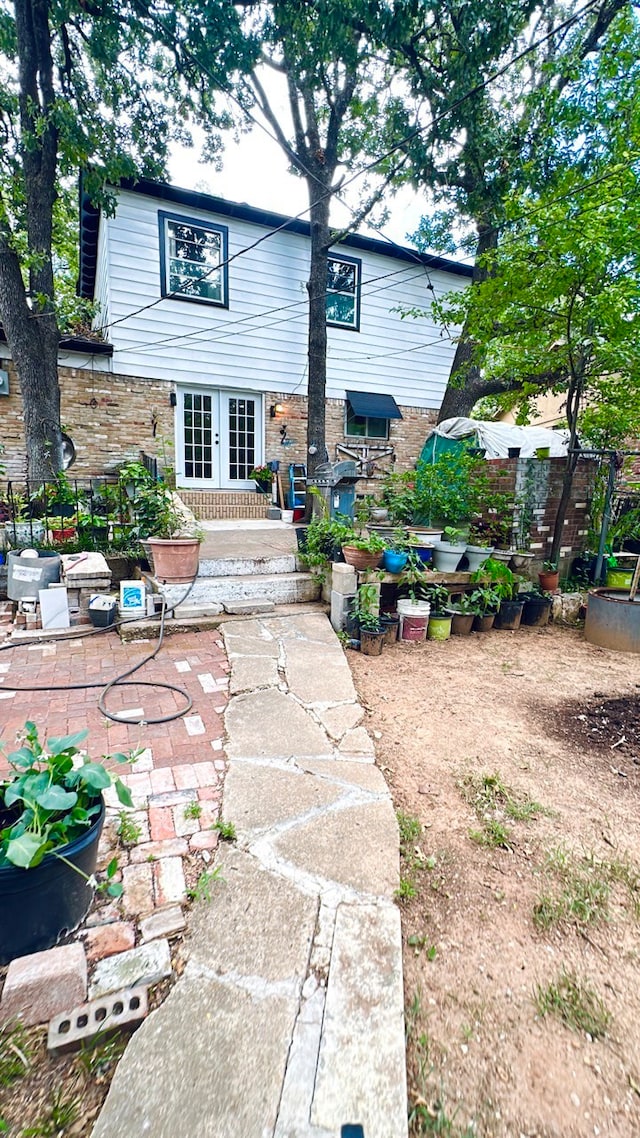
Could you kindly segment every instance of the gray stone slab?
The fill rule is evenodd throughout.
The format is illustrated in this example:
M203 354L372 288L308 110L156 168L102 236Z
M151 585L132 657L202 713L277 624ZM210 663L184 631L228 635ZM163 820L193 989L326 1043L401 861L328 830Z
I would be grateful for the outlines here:
M397 908L391 904L372 905L341 905L338 909L311 1119L312 1123L332 1134L339 1134L343 1122L361 1123L366 1138L404 1138L407 1134L407 1110L400 917Z
M307 640L332 645L337 645L336 637L326 614L318 612L267 619L263 621L264 627L274 635L283 640Z
M276 995L257 999L242 990L208 979L190 978L187 972L159 1010L151 1015L134 1036L118 1066L106 1101L93 1131L92 1138L247 1138L262 1138L273 1133L297 1005L295 999Z
M353 730L347 732L343 737L339 745L340 752L347 754L375 756L375 750L373 741L364 727L358 727Z
M236 657L232 659L232 668L230 676L230 693L235 694L265 687L277 685L279 681L278 660L271 656L259 656Z
M256 636L227 635L225 631L224 636L226 650L230 661L244 657L279 657L279 644L276 639Z
M372 763L352 762L341 760L337 762L330 760L309 760L299 760L298 765L303 769L316 774L321 777L332 779L338 782L345 782L389 799L389 791L383 775L379 768Z
M286 677L290 690L303 702L307 704L355 701L357 697L348 663L338 642L335 639L333 644L319 646L315 648L307 642L288 641L284 644Z
M391 897L398 886L399 868L397 824L391 801L376 801L324 814L320 817L283 834L274 842L274 850L285 860L301 869L352 889L373 895Z
M358 703L354 702L319 710L315 712L331 738L338 740L348 731L353 729L360 724L364 715L364 710Z
M270 600L247 599L247 600L238 599L231 601L223 601L223 606L225 611L230 614L252 614L272 611L274 608L274 602Z
M258 978L262 982L286 982L293 989L295 980L301 982L305 975L317 914L318 900L303 894L287 880L266 870L250 855L231 847L225 847L217 860L224 880L215 884L211 903L194 906L190 920L190 962L207 973Z
M89 989L89 998L94 999L111 992L143 984L152 984L170 976L172 971L169 945L167 939L159 939L102 960L96 966Z
M345 793L343 789L295 767L290 770L280 770L273 767L244 762L231 762L225 778L224 795L224 815L233 821L239 836L256 835L274 826L305 814L309 811L333 803Z
M236 758L272 758L279 759L295 756L317 757L331 753L331 747L325 733L304 709L290 696L272 688L233 697L230 701L225 716L225 723L229 739L226 749L228 760Z

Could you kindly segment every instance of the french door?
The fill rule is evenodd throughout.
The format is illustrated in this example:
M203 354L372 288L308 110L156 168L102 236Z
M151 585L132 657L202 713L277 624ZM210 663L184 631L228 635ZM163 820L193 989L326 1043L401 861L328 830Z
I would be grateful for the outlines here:
M177 418L176 474L178 486L208 489L253 489L255 484L249 477L250 471L262 462L262 444L263 430L261 397L252 393L203 388L182 388L178 389Z

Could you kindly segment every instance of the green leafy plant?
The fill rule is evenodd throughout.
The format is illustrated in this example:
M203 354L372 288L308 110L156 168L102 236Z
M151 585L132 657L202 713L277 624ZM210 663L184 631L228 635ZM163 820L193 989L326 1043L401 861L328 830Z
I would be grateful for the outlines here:
M425 590L425 595L431 605L431 610L433 615L444 615L449 602L450 594L446 586L442 584L434 583L427 586Z
M118 824L116 830L117 835L121 843L125 846L132 846L138 843L142 833L142 829L138 822L129 814L124 810L120 810L118 816Z
M483 586L489 586L499 598L500 601L513 599L518 595L520 580L509 568L505 563L493 558L488 558L479 569L470 575L471 584L477 583Z
M31 1058L31 1052L24 1028L20 1023L6 1025L0 1028L0 1087L8 1087L17 1079L23 1077L30 1068Z
M249 478L254 480L263 486L271 486L274 478L274 473L268 465L260 465L252 469L249 474Z
M407 561L400 575L398 583L398 592L400 596L408 596L413 600L426 599L429 586L429 571L416 552L409 550Z
M548 573L554 573L558 571L558 562L554 560L545 560L543 563L543 570Z
M225 881L221 874L221 867L218 866L211 870L206 870L201 873L193 887L187 890L187 897L197 903L210 903L212 898L211 886L217 881Z
M236 828L234 822L225 821L220 819L213 824L212 829L217 831L222 840L230 841L235 841L237 837Z
M100 812L102 804L102 791L114 785L121 804L132 807L130 791L99 762L93 762L78 749L88 734L87 730L68 736L48 739L44 745L40 741L36 725L28 720L19 738L20 747L6 756L12 772L0 785L0 866L13 865L25 868L36 867L47 853L59 853L67 844L82 835L93 823ZM104 757L123 764L131 761L132 755L117 753Z
M183 811L183 817L187 820L197 820L201 817L203 808L201 803L195 800L186 804Z
M331 519L325 516L320 516L312 519L306 531L306 545L300 555L305 564L313 570L322 571L327 567L333 558L336 550L356 536L354 529L348 519Z
M64 1087L60 1086L51 1093L50 1102L45 1114L36 1124L23 1130L20 1138L56 1138L79 1118L81 1109L81 1102L79 1098L66 1095Z
M351 605L351 615L356 619L361 630L368 632L375 632L380 630L379 601L379 589L374 583L363 583L359 587Z
M469 598L472 610L476 615L481 616L497 612L500 604L500 596L496 590L489 586L482 586L473 590Z

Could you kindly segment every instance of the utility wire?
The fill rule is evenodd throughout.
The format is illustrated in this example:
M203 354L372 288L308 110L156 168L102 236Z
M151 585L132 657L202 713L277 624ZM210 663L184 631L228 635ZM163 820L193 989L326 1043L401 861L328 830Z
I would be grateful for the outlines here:
M340 192L360 178L374 169L407 145L426 130L431 129L460 106L467 100L478 94L504 75L512 67L551 38L572 26L597 6L597 0L591 0L582 9L534 41L501 67L492 72L487 78L473 87L432 119L428 124L415 128L385 152L362 167L341 185ZM285 218L282 223L263 234L253 242L210 269L199 279L206 279L212 272L216 272L232 263L239 257L251 251L289 226L292 221L301 219L316 205L328 197L336 196L335 190L330 189L323 192L312 204L307 206L292 218ZM180 290L176 290L100 327L96 331L104 331L155 307L164 300L181 295Z

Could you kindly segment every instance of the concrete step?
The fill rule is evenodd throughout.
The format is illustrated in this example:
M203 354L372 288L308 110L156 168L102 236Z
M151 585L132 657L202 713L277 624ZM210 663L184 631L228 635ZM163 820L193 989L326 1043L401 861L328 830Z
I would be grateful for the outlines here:
M199 564L199 577L210 578L237 576L291 574L297 571L298 565L295 553L278 555L267 555L263 557L229 557L201 558Z
M280 604L295 604L318 600L320 593L320 586L310 573L293 573L269 574L252 573L242 575L198 577L186 600L189 605L223 604L227 601L257 599ZM166 597L169 606L180 603L186 592L186 585L160 585L160 589Z

